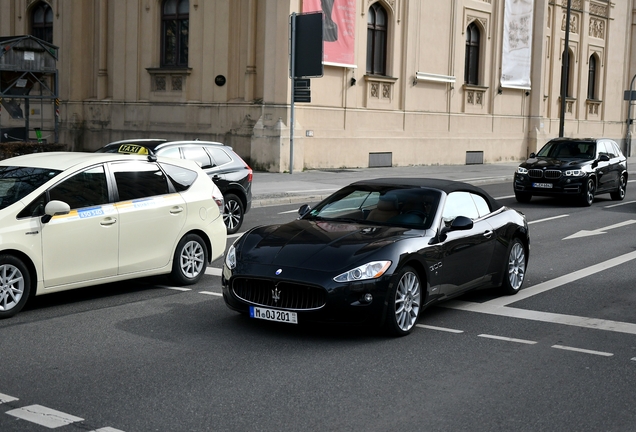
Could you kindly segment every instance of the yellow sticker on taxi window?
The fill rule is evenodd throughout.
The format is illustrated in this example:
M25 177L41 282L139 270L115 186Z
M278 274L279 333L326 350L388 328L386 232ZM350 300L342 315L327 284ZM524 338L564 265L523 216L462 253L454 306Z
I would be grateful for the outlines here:
M126 144L119 146L118 152L120 153L135 154L147 155L148 154L148 150L144 147L139 145L135 145Z

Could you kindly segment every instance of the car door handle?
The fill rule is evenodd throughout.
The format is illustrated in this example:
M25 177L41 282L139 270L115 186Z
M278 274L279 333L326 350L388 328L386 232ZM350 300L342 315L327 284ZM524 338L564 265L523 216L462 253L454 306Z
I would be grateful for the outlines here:
M483 235L485 238L490 239L492 237L493 233L493 231L489 230L488 230L484 232Z
M170 213L174 215L181 213L183 210L183 208L179 206L180 207L174 207L170 209Z
M115 218L108 217L100 222L100 225L104 226L108 226L112 225L117 222L117 219Z

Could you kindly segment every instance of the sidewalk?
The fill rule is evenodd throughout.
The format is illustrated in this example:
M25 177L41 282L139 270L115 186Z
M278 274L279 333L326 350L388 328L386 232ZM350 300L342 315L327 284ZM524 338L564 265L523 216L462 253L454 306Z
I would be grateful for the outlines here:
M504 163L465 165L443 165L371 168L339 169L309 170L292 174L282 173L255 172L253 176L252 191L252 208L284 204L298 204L316 202L325 198L338 189L359 180L388 177L426 177L461 181L477 185L512 182L514 173L520 162L508 162ZM630 179L636 176L636 155L627 159Z

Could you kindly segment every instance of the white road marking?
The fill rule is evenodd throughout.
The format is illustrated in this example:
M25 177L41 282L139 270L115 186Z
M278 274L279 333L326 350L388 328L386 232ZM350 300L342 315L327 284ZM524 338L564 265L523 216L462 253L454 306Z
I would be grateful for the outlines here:
M84 419L39 405L31 405L16 409L6 412L6 414L50 428L62 427L75 422L83 421Z
M447 328L432 326L420 324L416 324L417 327L447 332L459 334L464 332L463 330L459 330Z
M602 207L604 208L611 208L624 205L636 203L636 201L625 201L615 204Z
M217 296L222 296L222 293L219 293L207 291L200 291L201 294L203 294Z
M191 291L191 288L178 287L164 286L163 288L172 290L181 291Z
M480 337L493 339L512 342L513 342L532 345L538 343L535 341L533 341L521 339L512 338L499 336L486 334L481 334L477 336Z
M110 427L105 427L103 428L102 428L90 431L91 432L124 432L124 431Z
M338 188L329 188L325 189L320 189L310 190L306 190L288 191L284 191L287 193L296 193L315 192L334 191L338 190Z
M243 232L239 233L229 234L226 236L229 240L229 238L235 238L239 237L245 233Z
M564 215L559 215L547 218L537 220L528 222L528 225L553 220L569 216L569 214L562 214Z
M295 210L291 210L277 213L280 215L284 214L297 213L298 211L298 209L293 209Z
M609 357L614 355L612 353L597 351L578 348L559 345L553 345L552 348L578 352L597 355Z
M516 196L514 195L509 195L507 196L495 197L495 200L500 200L513 198Z
M590 231L586 230L582 230L578 232L567 237L563 238L563 240L591 236L602 234L605 234L609 230L629 225L636 223L636 220L628 220L622 222L605 227Z
M636 357L635 357L630 360L635 361L636 361Z
M222 268L208 267L207 266L205 274L208 275L217 276L221 276L222 272Z
M0 404L19 400L20 399L4 394L0 393Z

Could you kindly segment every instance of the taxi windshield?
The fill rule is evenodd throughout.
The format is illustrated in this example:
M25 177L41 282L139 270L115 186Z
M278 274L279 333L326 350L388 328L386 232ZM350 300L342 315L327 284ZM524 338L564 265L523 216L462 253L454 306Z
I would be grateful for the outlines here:
M10 166L0 166L0 209L3 209L20 200L33 191L61 172L57 170L41 168Z

